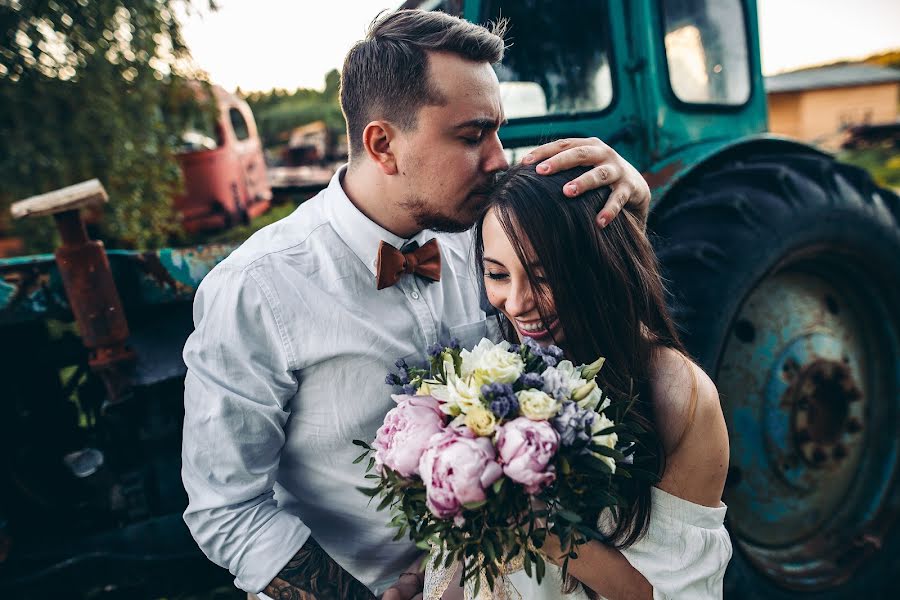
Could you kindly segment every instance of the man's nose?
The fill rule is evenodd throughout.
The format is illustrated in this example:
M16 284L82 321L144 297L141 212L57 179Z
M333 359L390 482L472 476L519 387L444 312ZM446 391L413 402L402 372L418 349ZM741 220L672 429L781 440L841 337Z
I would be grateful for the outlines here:
M485 172L490 173L505 170L510 167L498 135L495 131L490 140L486 143L484 147L486 155L483 164L483 168Z

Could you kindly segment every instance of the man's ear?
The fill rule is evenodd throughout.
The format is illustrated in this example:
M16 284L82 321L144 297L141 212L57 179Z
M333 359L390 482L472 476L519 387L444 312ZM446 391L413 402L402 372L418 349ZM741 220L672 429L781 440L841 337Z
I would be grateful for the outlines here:
M396 139L396 130L388 123L384 121L372 121L364 128L362 139L363 145L368 156L375 164L379 166L386 175L394 175L398 173L397 160L391 145Z

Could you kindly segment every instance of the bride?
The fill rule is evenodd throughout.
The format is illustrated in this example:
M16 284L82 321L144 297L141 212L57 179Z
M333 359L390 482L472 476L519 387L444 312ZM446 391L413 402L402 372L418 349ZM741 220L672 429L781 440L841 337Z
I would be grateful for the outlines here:
M627 394L632 381L640 395L632 410L659 442L652 461L660 478L655 485L635 482L626 492L630 502L614 514L604 513L597 524L609 542L592 541L578 548L578 558L569 560L567 580L562 581L560 568L552 568L540 586L520 571L509 578L523 598L605 598L612 600L639 598L721 598L724 572L731 555L731 542L723 524L726 508L721 499L728 463L728 438L716 388L708 376L686 355L665 305L664 289L653 252L638 220L625 212L600 231L593 223L608 194L607 188L572 199L562 196L562 185L584 172L580 169L543 177L527 166L511 169L499 183L491 197L490 208L476 228L476 262L482 272L488 299L496 309L506 338L513 341L533 340L542 345L558 344L575 364L589 363L599 356L607 357L597 381L609 393ZM559 540L550 537L541 549L549 562L561 564ZM448 589L444 599L461 592L457 585Z

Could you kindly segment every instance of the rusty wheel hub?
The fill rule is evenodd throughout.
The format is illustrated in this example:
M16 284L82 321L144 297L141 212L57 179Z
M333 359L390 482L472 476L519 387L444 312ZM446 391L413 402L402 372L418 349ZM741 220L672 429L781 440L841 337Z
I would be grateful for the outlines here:
M862 394L849 367L842 362L821 359L817 359L797 372L787 371L787 378L793 378L793 382L785 395L785 402L792 406L791 425L795 447L807 464L814 468L827 468L837 465L848 457L848 446L854 444L862 429Z

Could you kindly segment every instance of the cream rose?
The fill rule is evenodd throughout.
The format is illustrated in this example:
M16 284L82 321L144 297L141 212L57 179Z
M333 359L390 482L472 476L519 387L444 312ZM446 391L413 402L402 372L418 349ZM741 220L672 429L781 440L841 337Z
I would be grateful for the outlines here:
M516 393L520 408L520 412L526 417L532 420L546 420L556 415L559 409L560 405L558 401L544 392L539 390L530 389L521 391Z
M464 423L474 433L479 436L489 436L493 434L497 425L497 420L494 414L490 411L482 407L473 407L465 416Z

